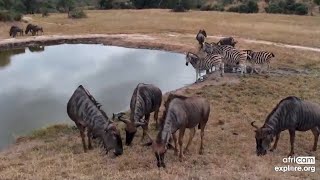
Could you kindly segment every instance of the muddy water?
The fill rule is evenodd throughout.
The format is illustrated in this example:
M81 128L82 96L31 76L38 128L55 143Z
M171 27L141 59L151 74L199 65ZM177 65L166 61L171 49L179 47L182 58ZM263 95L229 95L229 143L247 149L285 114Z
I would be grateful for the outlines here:
M195 73L192 67L185 67L185 55L173 53L151 50L133 49L110 46L80 44L76 45L65 44L53 46L29 48L0 52L0 81L1 85L0 92L0 148L3 148L12 142L16 136L25 134L35 129L57 123L73 123L68 117L66 111L66 104L73 92L80 84L84 85L101 104L109 116L113 113L129 109L129 103L134 88L140 82L151 83L159 87L164 92L176 89L194 82L195 78Z

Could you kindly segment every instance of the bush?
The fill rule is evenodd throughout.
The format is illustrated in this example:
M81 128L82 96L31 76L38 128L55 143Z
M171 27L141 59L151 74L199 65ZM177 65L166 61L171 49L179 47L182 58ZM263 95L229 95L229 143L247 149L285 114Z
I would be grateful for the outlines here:
M282 1L276 2L269 4L269 7L265 8L265 9L267 13L278 13L291 14L304 15L308 14L308 8L306 4L300 3L296 3L292 0L285 0L287 1Z
M82 10L76 9L69 12L69 18L73 18L77 19L82 18L86 18L87 16L85 12Z
M49 16L49 12L48 9L44 8L42 9L41 10L42 17L48 17Z
M172 12L186 12L187 11L182 4L177 4L172 10Z
M216 4L212 6L213 5L207 4L202 6L201 6L200 10L203 11L224 11L224 6L221 4Z
M229 8L227 11L230 12L247 13L257 13L259 10L257 3L257 2L251 0L247 2L247 3L239 5L240 6L234 6Z
M115 9L134 9L135 8L132 3L133 2L115 2L112 4L112 8Z
M0 21L20 21L22 18L22 14L20 13L15 12L11 11L3 10L4 11L0 11Z

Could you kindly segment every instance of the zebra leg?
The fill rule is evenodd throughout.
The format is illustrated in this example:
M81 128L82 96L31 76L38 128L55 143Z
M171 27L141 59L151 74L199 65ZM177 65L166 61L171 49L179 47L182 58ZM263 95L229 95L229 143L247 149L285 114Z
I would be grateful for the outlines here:
M87 132L88 144L88 148L89 150L93 149L92 144L92 131L88 128Z
M195 127L191 129L190 128L189 140L187 144L185 149L184 150L184 154L188 153L189 151L189 147L195 134Z
M224 63L221 63L220 68L221 74L220 74L222 78L224 75Z
M250 74L253 74L253 70L255 70L255 64L253 62L251 65L251 70Z
M319 136L320 133L318 128L316 127L312 129L311 130L314 136L314 142L313 149L311 150L316 151L317 149L317 144Z
M295 134L295 130L293 129L294 130L290 129L289 128L290 140L291 148L290 152L288 156L290 156L294 155L294 148Z
M196 83L198 80L198 70L196 68Z
M272 151L276 150L279 138L280 138L280 134L279 132L276 136L276 138L275 142L273 146L270 150L271 151Z

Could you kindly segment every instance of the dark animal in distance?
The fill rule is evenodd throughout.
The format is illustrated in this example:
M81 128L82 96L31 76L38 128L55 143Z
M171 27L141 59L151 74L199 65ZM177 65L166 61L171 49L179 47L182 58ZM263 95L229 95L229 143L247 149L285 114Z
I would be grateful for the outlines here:
M31 24L28 24L25 31L25 34L29 34L27 33L31 32L33 36L37 34L37 36L39 31L43 33L43 28L39 26Z
M209 117L210 109L210 104L206 99L198 97L188 97L180 95L170 94L165 104L166 109L163 115L162 119L159 132L155 140L152 140L152 137L148 134L149 137L152 141L152 148L156 157L158 167L165 167L164 158L169 143L169 139L172 137L175 146L174 150L176 155L178 154L177 139L175 134L178 129L179 131L179 160L182 161L184 152L188 152L192 140L195 134L195 128L198 124L198 129L201 129L201 138L199 154L203 154L203 144L204 130ZM186 128L190 129L190 133L189 140L183 152L182 148L183 144L183 139Z
M71 120L74 121L80 132L81 138L82 138L83 148L86 153L87 149L84 132L87 128L88 145L88 149L92 149L91 138L98 138L99 141L103 146L107 154L110 149L115 149L114 154L117 156L123 154L123 148L120 133L117 129L114 122L109 119L106 114L101 108L101 106L87 90L81 85L74 91L74 92L67 104L67 113Z
M233 37L226 37L221 39L216 43L219 45L229 45L235 47L235 46L237 42L238 41L235 41Z
M207 37L206 31L204 29L200 29L197 35L196 34L196 39L199 43L199 44L201 47L202 48L204 42L206 37Z
M22 37L23 35L23 29L22 29L17 26L11 26L10 30L9 31L9 35L13 37L15 37L19 32Z
M281 100L277 105L267 117L263 126L259 129L252 121L251 125L256 128L255 132L256 144L256 152L258 156L266 154L272 141L275 136L276 138L275 142L271 150L272 151L276 149L279 138L282 131L287 130L289 131L291 148L288 156L293 156L294 152L295 131L306 131L311 130L314 136L314 140L313 151L316 151L317 147L317 143L320 131L320 105L310 102L302 100L294 96L290 96Z
M130 103L130 119L125 119L120 116L118 119L126 124L125 130L126 132L126 145L130 146L137 130L137 127L142 126L143 130L143 134L141 140L143 140L148 130L148 126L150 117L150 113L154 112L154 118L156 122L156 126L158 127L158 115L162 100L162 93L160 89L154 85L150 84L139 83L134 90ZM145 118L143 121L143 115Z

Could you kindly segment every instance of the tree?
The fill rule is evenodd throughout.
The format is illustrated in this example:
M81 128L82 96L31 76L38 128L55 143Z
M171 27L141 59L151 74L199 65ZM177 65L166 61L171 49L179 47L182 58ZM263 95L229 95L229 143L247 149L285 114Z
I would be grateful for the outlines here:
M111 9L112 7L112 5L113 1L111 0L99 0L99 3L100 9Z
M70 11L74 9L75 5L75 4L74 0L59 0L57 4L57 9L62 8L63 8L64 12L67 12L68 14L68 18L70 14Z

